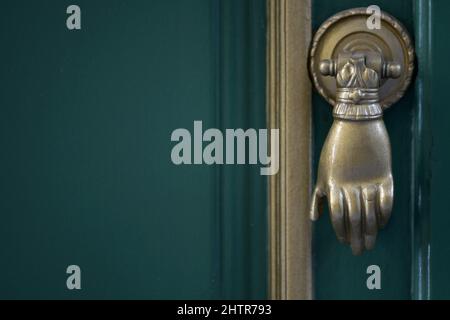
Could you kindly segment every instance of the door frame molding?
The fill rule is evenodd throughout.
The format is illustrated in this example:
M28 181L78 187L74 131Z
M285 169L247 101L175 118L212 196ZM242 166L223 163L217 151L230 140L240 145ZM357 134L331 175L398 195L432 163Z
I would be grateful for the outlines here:
M309 48L311 37L311 0L267 0L268 35L267 52L267 102L268 128L279 129L280 136L279 147L280 169L278 174L269 178L269 243L270 248L269 281L269 294L271 299L311 299L313 295L311 245L311 223L309 219L309 203L311 191L312 145L311 89L307 66Z

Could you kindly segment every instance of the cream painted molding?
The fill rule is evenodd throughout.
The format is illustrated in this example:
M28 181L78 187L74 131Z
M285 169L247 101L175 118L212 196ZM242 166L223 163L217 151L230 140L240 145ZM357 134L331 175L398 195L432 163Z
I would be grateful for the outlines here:
M270 128L280 128L280 172L275 176L269 179L270 273L270 299L311 299L313 294L312 289L311 245L311 223L309 219L308 210L311 188L311 86L307 70L308 52L311 36L311 0L267 0L268 14L267 80L268 123Z

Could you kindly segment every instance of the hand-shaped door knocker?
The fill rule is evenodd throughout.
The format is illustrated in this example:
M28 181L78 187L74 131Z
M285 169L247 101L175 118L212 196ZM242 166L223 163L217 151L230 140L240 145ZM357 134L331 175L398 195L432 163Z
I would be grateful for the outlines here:
M391 215L394 197L394 188L391 164L391 148L388 134L383 121L383 110L401 98L410 83L414 65L414 54L410 39L403 26L393 17L385 13L381 14L381 29L369 30L366 22L369 15L363 7L344 11L328 19L320 28L314 38L310 55L310 73L317 89L333 107L334 121L322 150L320 158L316 185L313 193L310 212L312 220L318 220L322 201L327 199L332 224L338 238L343 243L350 244L353 254L357 255L374 247L378 230L386 225Z

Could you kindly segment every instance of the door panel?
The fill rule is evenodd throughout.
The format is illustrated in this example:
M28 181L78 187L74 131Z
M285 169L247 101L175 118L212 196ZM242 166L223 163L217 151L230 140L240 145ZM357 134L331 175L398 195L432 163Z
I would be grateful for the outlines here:
M82 30L70 32L66 27L66 8L73 2L42 0L37 1L5 1L1 3L0 35L2 42L0 75L3 88L0 97L1 196L0 251L0 298L159 298L265 298L266 292L266 231L265 181L256 167L176 166L171 162L171 132L179 127L193 132L194 120L202 120L204 128L265 127L265 1L154 0L150 1L76 1L82 11ZM74 263L82 269L82 291L69 291L66 287L66 268Z
M420 42L418 54L424 65L419 72L420 80L417 85L418 95L420 106L417 115L418 122L421 123L420 147L422 166L418 168L416 173L421 178L417 194L417 225L421 233L417 239L422 250L417 250L418 261L417 268L419 276L417 290L423 298L440 299L450 299L450 267L450 250L449 241L450 213L447 193L449 189L450 173L448 165L450 161L448 122L450 115L448 104L448 87L450 83L450 64L448 60L450 53L450 44L448 40L448 14L450 10L450 2L441 0L437 1L417 1L416 6L417 18L422 17L416 35Z

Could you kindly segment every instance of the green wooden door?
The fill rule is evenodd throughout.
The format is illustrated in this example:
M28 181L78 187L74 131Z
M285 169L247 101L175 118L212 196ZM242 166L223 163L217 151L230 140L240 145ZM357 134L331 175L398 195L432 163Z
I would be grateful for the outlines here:
M81 9L81 30L68 30L66 9L73 1L41 0L37 1L13 0L0 3L1 76L0 113L0 214L0 298L56 298L60 299L85 298L199 299L204 298L266 298L266 210L265 179L254 166L175 166L171 161L171 132L179 127L193 131L194 120L202 120L205 128L262 128L265 124L265 37L266 21L264 0L172 0L132 1L80 0L75 2ZM70 291L66 286L66 267L77 264L81 269L82 289Z
M82 9L81 30L68 30L66 9L73 1L41 0L6 0L0 4L0 38L3 44L1 52L0 139L0 298L68 299L111 298L174 299L267 298L267 212L266 179L256 166L175 166L171 160L171 133L179 127L193 132L194 121L203 121L204 128L266 128L266 0L136 0L127 2L116 0L79 0L76 4ZM447 62L450 49L446 36L450 3L444 0L403 0L389 1L341 0L312 0L313 31L329 16L348 8L375 5L399 19L415 38L418 68L414 84L403 99L385 113L385 122L392 142L395 203L390 224L380 234L375 250L356 257L336 240L329 219L324 217L315 224L313 252L314 294L317 299L431 299L450 298L448 227L450 219L446 203L450 156L446 131L449 111L446 105L450 68ZM332 119L329 105L315 93L313 97L314 151L315 167ZM82 290L68 290L66 267L77 264L81 269ZM382 290L367 290L367 268L371 265L381 266Z
M360 1L356 0L335 1L327 0L313 0L313 29L316 30L325 19L339 11L355 7L366 7L374 4L399 19L415 38L418 71L414 85L410 87L404 98L385 113L384 119L391 139L395 188L395 201L391 220L386 228L380 232L375 249L358 257L352 256L350 248L338 244L329 219L320 219L314 230L314 289L316 299L435 299L450 298L449 280L450 248L448 244L449 210L446 204L449 175L447 164L449 159L447 126L448 112L446 100L446 87L449 83L450 65L447 61L450 48L446 35L448 31L448 14L450 10L450 2L441 0ZM314 159L316 167L321 148L332 121L330 107L318 94L314 94L313 101L314 121ZM381 290L368 290L366 283L368 276L367 267L371 265L378 265L381 270Z

